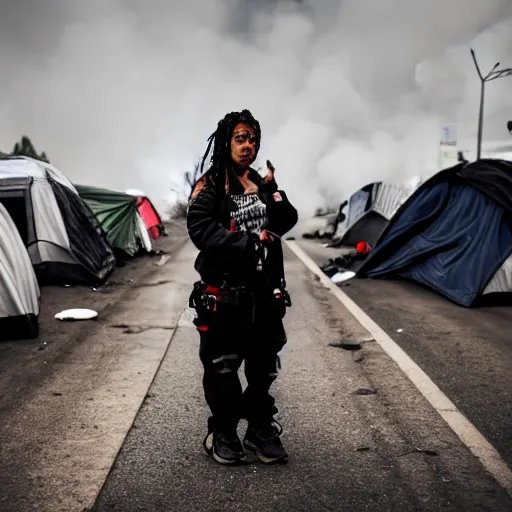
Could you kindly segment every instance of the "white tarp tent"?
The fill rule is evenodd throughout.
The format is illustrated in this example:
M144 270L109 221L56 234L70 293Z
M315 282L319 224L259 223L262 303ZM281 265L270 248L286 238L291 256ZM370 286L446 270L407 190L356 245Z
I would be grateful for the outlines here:
M0 200L8 210L18 228L39 278L48 283L63 282L69 284L93 284L104 281L115 265L115 258L103 232L92 213L66 177L54 167L46 163L25 157L0 158Z
M0 202L0 339L4 340L36 338L38 334L38 323L40 290L31 261L25 246L15 224L4 206Z

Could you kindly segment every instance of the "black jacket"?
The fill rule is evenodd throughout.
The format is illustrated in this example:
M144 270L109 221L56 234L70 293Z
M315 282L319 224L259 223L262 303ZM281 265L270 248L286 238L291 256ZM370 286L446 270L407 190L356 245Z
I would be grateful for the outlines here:
M256 270L257 261L261 245L258 235L245 232L233 232L229 231L230 221L230 209L235 203L225 194L219 194L211 184L207 184L189 204L187 216L187 227L190 238L200 252L195 263L195 268L205 283L218 286L226 282L232 285L261 285L261 275ZM278 189L274 180L265 184L257 172L251 171L249 178L259 186L259 197L266 206L268 221L264 228L281 237L294 227L298 219L297 211L290 203L284 191ZM276 278L284 278L282 248L280 238L269 245L267 262L266 281L271 280L275 283Z

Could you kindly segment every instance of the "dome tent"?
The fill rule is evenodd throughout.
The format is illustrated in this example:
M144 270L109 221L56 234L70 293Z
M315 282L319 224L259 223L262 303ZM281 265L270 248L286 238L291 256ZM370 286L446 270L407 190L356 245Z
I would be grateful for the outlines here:
M36 338L38 334L38 323L40 291L37 280L28 252L18 231L6 208L0 202L0 340L27 339Z
M152 246L147 226L139 210L139 197L112 190L89 186L75 185L79 195L88 205L102 226L112 247L131 257L135 256L141 251L151 252ZM149 221L154 220L151 216L151 210L145 209L146 217ZM151 206L149 202L144 207ZM156 226L152 223L151 227Z
M461 306L470 307L476 305L481 298L492 293L512 292L512 162L486 159L467 164L460 164L452 168L442 171L424 183L402 206L392 219L382 234L372 252L359 271L358 277L383 278L399 277L414 281L433 289Z
M134 189L129 189L124 192L129 195L137 197L137 205L139 213L150 234L153 239L158 239L163 234L165 234L165 229L161 218L157 210L151 201L144 192Z
M50 164L25 157L0 158L0 199L15 223L27 249L39 280L41 284L97 284L103 282L115 267L115 257L97 220L66 177Z
M391 218L418 186L420 182L420 178L413 178L401 186L382 182L370 183L353 194L348 201L346 218L337 227L330 246L353 246L363 240L373 246L386 227Z

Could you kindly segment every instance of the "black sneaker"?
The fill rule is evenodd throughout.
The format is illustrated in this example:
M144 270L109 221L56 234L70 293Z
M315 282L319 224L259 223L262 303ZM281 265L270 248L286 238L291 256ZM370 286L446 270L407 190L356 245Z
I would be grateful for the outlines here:
M280 438L282 431L282 426L276 421L265 425L250 425L244 438L244 447L256 454L261 461L266 464L270 464L280 462L286 462L288 459L288 455L284 448Z
M245 460L245 453L241 442L235 430L221 430L217 428L213 432L209 432L204 441L203 445L208 455L212 456L216 462L227 465L240 463Z

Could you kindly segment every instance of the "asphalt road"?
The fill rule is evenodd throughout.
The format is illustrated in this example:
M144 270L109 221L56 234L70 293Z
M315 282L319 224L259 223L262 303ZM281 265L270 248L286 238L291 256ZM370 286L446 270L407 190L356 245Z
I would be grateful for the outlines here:
M493 445L512 469L512 306L481 307L472 309L462 308L430 290L410 282L399 281L356 279L341 288L398 343ZM326 249L318 242L302 240L299 245L321 266L329 257L339 254L340 250Z
M136 258L123 267L116 269L106 285L96 290L86 287L43 287L40 317L40 335L38 339L3 342L0 347L0 511L5 512L64 512L79 511L93 503L128 432L164 355L177 320L172 313L183 306L189 284L180 285L178 276L172 276L172 267L176 251L188 237L183 225L168 225L169 237L161 238L156 245L167 254ZM55 313L71 307L89 307L99 312L97 321L75 322L60 322L54 319ZM159 298L163 289L165 300Z
M201 387L201 369L198 357L198 337L186 311L180 319L160 368L93 510L97 512L118 511L313 511L455 511L512 510L512 500L494 481L396 366L347 311L306 269L293 255L287 254L288 281L294 304L286 319L289 341L283 356L283 369L273 389L280 411L278 417L285 429L283 440L290 454L288 465L268 467L254 461L240 467L228 468L217 465L204 454L201 444L206 431L207 410ZM191 259L186 246L185 254L173 263L173 275L190 276ZM408 333L415 321L403 311L392 319L393 327L403 327ZM362 350L344 350L340 343L361 343ZM451 368L457 374L465 373L458 365Z

